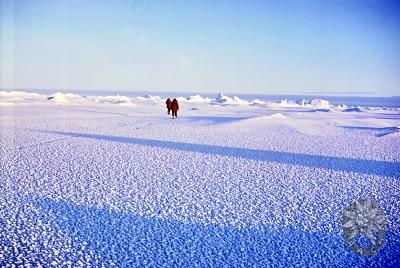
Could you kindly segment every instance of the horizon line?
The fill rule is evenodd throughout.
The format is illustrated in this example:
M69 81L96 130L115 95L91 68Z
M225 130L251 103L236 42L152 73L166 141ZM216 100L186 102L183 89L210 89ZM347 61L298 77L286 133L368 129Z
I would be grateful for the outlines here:
M115 91L126 92L138 92L143 93L147 92L152 93L191 93L200 95L205 94L209 95L222 93L226 95L249 95L272 96L313 96L348 97L362 97L369 98L367 97L384 98L393 98L400 97L400 95L376 95L372 92L361 91L359 92L327 92L321 93L308 91L303 93L296 92L288 93L273 93L275 92L264 93L256 92L258 93L250 92L232 92L221 90L216 91L212 92L202 92L189 90L185 91L179 90L169 90L155 89L143 90L120 88L122 89L83 89L61 88L14 88L0 87L0 91L54 91L54 93L61 92L61 93L76 92L83 92L87 91L96 92L111 92Z

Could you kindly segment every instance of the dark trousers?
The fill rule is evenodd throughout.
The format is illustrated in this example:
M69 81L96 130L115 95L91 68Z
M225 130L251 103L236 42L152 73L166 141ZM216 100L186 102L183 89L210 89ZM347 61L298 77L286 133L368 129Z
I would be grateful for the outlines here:
M177 117L177 112L172 111L172 116L175 117L173 116Z
M168 109L168 116L170 113L171 109L170 108L166 108Z

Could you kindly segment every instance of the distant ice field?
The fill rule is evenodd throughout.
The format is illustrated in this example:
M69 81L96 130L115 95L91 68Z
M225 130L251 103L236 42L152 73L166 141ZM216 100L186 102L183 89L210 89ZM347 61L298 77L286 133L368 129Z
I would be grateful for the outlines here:
M26 92L0 91L0 267L17 265L117 267L147 266L152 267L234 266L255 267L277 266L384 267L400 265L400 112L397 108L335 103L325 99L291 99L274 101L247 99L220 94L216 97L190 96L180 98L180 109L177 120L167 115L163 96L82 95L61 93L45 95ZM376 256L362 257L351 251L343 240L342 215L344 208L354 201L366 197L374 199L383 209L388 221L386 242Z
M227 94L230 95L235 95L246 101L251 101L255 99L259 99L265 101L276 102L285 99L293 100L308 99L324 99L336 105L342 104L350 106L397 107L395 108L400 108L400 96L391 96L381 97L364 95L366 96L346 95L321 95L315 94L311 95L296 95L262 94ZM74 93L83 96L104 95L108 96L117 94L131 97L147 95L152 95L159 96L163 98L173 97L177 97L181 96L186 98L198 94L195 92L181 92L147 91L139 91L117 90L62 90L60 92L67 93ZM42 89L37 89L35 90L27 90L31 92L50 95L56 93L60 90ZM214 93L201 93L200 95L204 97L213 98L218 94Z

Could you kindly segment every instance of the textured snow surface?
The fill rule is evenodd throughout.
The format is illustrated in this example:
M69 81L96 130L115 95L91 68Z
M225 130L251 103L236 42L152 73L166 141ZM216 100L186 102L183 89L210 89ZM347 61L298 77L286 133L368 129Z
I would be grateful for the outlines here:
M298 266L314 267L331 266L399 266L400 240L400 114L393 110L362 110L357 113L300 111L296 108L267 108L262 105L213 105L212 101L196 95L181 103L178 120L167 116L164 101L154 96L147 96L133 100L121 96L97 98L96 105L92 100L76 101L81 96L56 94L51 100L27 93L16 93L2 100L12 104L0 106L0 266L65 266L118 267L149 266L182 267L239 266L254 267L279 266L283 267ZM385 244L376 256L367 257L358 256L347 247L342 236L342 213L344 208L356 199L371 197L383 208L388 220L388 235ZM317 101L324 109L327 103ZM108 105L111 103L122 103L130 105Z

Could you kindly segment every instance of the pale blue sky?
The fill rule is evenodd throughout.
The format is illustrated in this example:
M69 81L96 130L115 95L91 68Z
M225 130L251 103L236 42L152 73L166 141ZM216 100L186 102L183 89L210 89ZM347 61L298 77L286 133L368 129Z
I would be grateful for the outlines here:
M370 1L364 0L322 1L235 1L173 1L133 0L127 1L35 0L2 0L1 5L1 38L0 44L1 66L0 87L5 88L43 88L50 89L172 91L280 94L345 94L400 95L400 1Z

